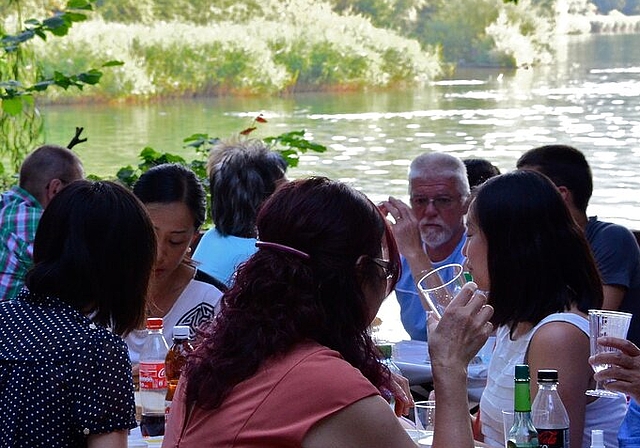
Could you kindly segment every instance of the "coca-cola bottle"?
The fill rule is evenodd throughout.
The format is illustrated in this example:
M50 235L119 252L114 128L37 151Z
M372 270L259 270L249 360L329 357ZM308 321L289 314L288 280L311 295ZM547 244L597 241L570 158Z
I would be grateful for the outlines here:
M163 318L147 318L147 337L140 355L140 369L139 373L140 389L140 398L142 410L141 426L141 434L146 437L164 435L165 419L165 398L167 390L167 383L165 373L165 360L168 350L168 346L162 332L163 324Z
M541 448L569 448L570 444L569 425L570 421L567 412L557 391L558 383L558 374L557 370L539 370L537 375L538 387L538 391L532 406L532 419L538 433L538 440Z
M177 387L180 376L188 354L193 351L193 347L189 341L190 327L186 326L174 326L173 333L173 343L165 359L165 369L167 381L167 393L165 399L165 409L166 417L168 418L174 394Z

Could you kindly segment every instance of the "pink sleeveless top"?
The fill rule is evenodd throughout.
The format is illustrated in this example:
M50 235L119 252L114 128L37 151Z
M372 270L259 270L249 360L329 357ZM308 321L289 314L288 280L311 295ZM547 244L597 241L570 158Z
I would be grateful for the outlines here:
M313 342L309 342L298 346L283 358L271 360L261 367L254 376L236 385L219 408L212 410L194 409L185 427L185 407L183 392L185 384L181 382L176 393L162 446L166 448L245 447L275 448L300 447L307 432L315 423L361 399L378 394L378 390L359 371L344 360L339 353Z

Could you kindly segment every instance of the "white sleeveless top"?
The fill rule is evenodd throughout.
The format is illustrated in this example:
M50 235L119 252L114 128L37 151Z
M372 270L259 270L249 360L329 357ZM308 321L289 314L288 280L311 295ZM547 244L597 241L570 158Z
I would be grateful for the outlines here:
M182 325L191 327L190 337L194 337L197 328L204 323L210 321L220 309L220 300L223 293L212 285L192 278L171 308L163 318L163 334L170 347L172 343L174 325ZM143 347L147 337L147 329L133 330L125 338L129 351L130 358L133 365L138 364Z
M545 318L527 333L516 340L510 340L508 326L502 326L497 329L496 336L496 346L489 365L487 383L480 402L482 430L485 443L493 447L504 447L504 435L502 410L512 411L514 406L514 379L515 365L523 363L531 339L536 331L543 325L550 322L565 322L573 324L589 336L589 325L588 320L574 313L554 313ZM591 429L602 429L604 433L604 440L606 448L618 448L617 432L626 412L626 398L621 393L619 399L599 398L592 402L587 404L582 447L590 447Z

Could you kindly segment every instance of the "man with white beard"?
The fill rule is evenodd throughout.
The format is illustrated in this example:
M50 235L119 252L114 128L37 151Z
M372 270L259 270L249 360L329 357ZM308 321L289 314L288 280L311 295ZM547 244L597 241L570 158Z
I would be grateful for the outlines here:
M468 208L470 192L465 166L461 160L449 154L436 152L422 154L412 161L409 171L409 184L410 206L398 199L391 197L379 206L384 213L390 215L394 222L392 227L402 258L402 275L396 286L395 292L401 309L401 320L405 329L412 339L427 341L426 311L423 307L415 281L430 270L451 263L463 264L465 260L462 250L466 240L466 230L464 218Z

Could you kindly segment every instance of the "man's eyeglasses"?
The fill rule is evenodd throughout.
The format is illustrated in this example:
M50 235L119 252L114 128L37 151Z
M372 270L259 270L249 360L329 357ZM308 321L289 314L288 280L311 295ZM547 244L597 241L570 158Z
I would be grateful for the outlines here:
M442 196L431 198L424 196L418 196L414 197L411 197L410 200L412 207L418 207L425 208L432 204L438 211L447 210L451 208L460 200L460 196L454 198L447 196Z
M391 267L391 263L389 260L385 260L380 258L371 258L374 264L375 264L382 268L383 271L387 279L389 279L393 277L393 273Z

